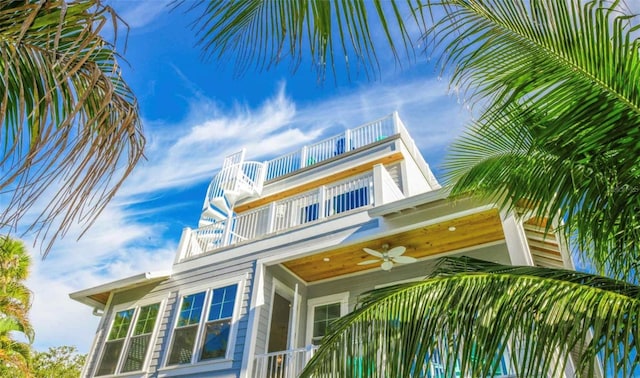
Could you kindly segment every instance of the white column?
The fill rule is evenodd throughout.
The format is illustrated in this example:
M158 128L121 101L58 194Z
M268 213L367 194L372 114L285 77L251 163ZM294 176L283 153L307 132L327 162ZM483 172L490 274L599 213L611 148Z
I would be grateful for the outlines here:
M524 265L533 266L534 264L533 259L528 244L525 232L522 224L513 212L506 213L505 211L501 211L501 215L502 225L505 236L505 240L512 265Z

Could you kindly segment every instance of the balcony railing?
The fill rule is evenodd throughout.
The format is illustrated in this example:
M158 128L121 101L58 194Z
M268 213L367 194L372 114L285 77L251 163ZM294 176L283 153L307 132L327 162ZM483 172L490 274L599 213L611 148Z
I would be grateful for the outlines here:
M311 345L303 348L288 350L256 355L253 378L297 378L306 365L313 356L319 346ZM441 363L439 358L432 358L431 362L425 363L417 373L416 371L416 376L428 378L443 378L447 377L444 366ZM518 378L513 372L513 368L507 360L503 358L497 374L494 378ZM459 376L459 372L456 372L456 376Z
M186 239L186 249L181 258L186 258L209 252L216 249L252 240L309 223L314 222L359 208L375 204L373 171L330 185L325 186L248 211L235 215L231 218L192 230ZM231 222L230 233L225 233L227 222Z
M316 164L347 152L373 143L386 138L392 135L399 134L404 128L397 114L394 113L388 116L352 129L347 130L343 133L302 148L298 150L276 158L267 162L267 169L266 180L272 180L291 173L308 166Z
M296 349L256 355L253 378L296 378L300 373L306 364L311 358L317 349L314 345L304 348Z

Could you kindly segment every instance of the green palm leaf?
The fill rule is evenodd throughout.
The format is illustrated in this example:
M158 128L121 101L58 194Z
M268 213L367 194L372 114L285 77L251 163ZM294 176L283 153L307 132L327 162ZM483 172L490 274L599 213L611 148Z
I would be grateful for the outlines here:
M449 172L448 181L455 184L453 194L471 191L498 198L508 207L526 201L536 205L538 214L558 215L566 225L566 235L576 242L577 250L592 261L598 271L637 282L635 272L640 261L640 226L636 215L640 209L640 182L638 160L640 146L636 143L640 127L640 102L638 80L640 76L639 41L635 36L635 28L617 2L595 1L504 1L451 2L450 12L435 27L449 43L441 64L455 68L452 83L466 93L471 101L482 100L483 109L477 122L451 148L452 152L445 165Z
M422 10L416 6L420 1L409 0L405 2L387 1L344 0L340 1L308 0L275 1L265 0L237 1L216 0L212 1L175 1L176 5L189 4L189 10L200 14L195 24L200 37L200 43L206 56L222 59L228 57L234 59L237 72L241 73L252 66L262 69L275 65L288 58L294 71L298 67L304 54L310 54L312 64L320 79L324 80L327 71L336 73L336 64L344 63L348 72L352 71L371 76L379 72L377 50L387 46L397 63L401 62L401 50L411 59L415 56L412 36L408 28L402 10L410 9L411 25L415 25L424 30L425 25ZM376 43L373 33L374 27L382 32L384 43Z
M41 214L31 225L39 235L52 241L67 230L72 223L81 222L89 226L104 207L141 156L144 143L136 99L122 78L113 46L100 35L105 23L116 16L97 0L85 0L72 2L58 1L7 1L0 4L0 119L2 132L0 189L8 199L0 215L3 225L14 226L48 189L49 204L39 203Z
M628 357L638 353L640 331L637 320L640 313L640 288L621 281L570 271L524 267L510 267L464 258L446 258L425 281L376 290L365 294L354 311L337 321L304 371L301 377L322 376L336 377L349 376L393 376L402 377L419 376L429 363L441 363L446 377L461 376L493 376L500 370L500 356L507 355L517 376L559 376L565 369L572 351L578 356L576 373L580 376L593 376L598 368L596 356L603 355L604 370L631 377L640 362Z

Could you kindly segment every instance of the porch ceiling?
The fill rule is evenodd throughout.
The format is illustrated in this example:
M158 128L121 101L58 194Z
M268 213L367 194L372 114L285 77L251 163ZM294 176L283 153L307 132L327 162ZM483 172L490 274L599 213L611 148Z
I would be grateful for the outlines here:
M312 282L367 270L380 269L380 264L358 265L361 261L373 259L370 255L363 251L364 247L381 250L383 244L387 244L391 247L404 245L407 249L404 255L419 258L437 255L447 252L505 239L498 210L492 209L432 225L421 227L408 231L361 243L339 247L333 250L284 262L284 266L307 282ZM455 231L450 231L449 227L455 227Z

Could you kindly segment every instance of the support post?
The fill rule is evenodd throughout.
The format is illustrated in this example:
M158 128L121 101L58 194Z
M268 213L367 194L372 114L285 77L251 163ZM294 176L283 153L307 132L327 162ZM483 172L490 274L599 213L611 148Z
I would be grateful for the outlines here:
M307 166L307 158L308 152L307 147L306 145L302 147L300 157L300 167L303 168Z
M318 202L319 200L318 207L318 219L321 219L325 218L326 212L326 187L324 186L320 186L318 190Z

